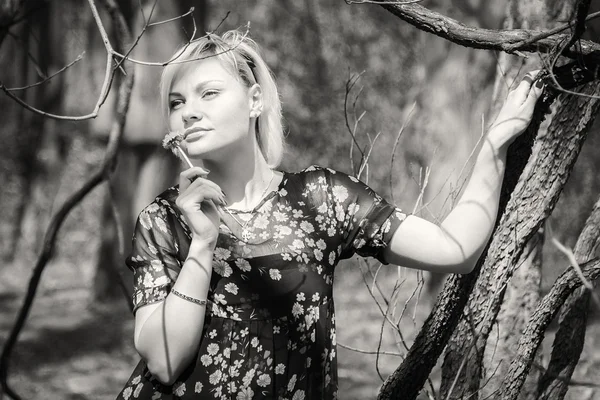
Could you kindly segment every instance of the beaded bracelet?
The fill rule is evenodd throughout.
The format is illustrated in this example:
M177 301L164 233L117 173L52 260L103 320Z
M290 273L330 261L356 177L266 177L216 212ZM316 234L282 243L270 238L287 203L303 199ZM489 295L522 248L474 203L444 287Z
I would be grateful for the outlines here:
M194 298L183 294L179 292L172 288L171 293L183 299L199 305L205 305L207 304L207 300L203 300Z

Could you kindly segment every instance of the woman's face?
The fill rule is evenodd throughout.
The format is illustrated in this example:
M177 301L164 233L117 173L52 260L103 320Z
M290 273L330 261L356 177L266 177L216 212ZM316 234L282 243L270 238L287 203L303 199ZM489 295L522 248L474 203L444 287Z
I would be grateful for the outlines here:
M215 160L225 160L229 157L233 156L238 146L248 146L251 110L259 96L260 88L256 85L249 89L225 69L217 57L190 62L183 66L173 81L169 95L169 125L171 132L185 132L182 144L190 157Z

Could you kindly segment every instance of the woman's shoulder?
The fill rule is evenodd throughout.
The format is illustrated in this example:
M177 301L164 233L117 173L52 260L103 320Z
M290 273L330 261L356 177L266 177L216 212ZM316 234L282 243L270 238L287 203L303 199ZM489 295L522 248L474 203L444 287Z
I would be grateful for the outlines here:
M175 210L176 210L175 202L179 193L178 186L179 185L175 185L168 188L154 198L154 200L142 209L140 213L140 217L154 216L155 217L164 217L168 214L176 214Z
M296 174L301 176L305 182L318 181L323 184L334 185L350 185L361 182L360 180L353 176L339 170L332 168L315 164L305 168Z

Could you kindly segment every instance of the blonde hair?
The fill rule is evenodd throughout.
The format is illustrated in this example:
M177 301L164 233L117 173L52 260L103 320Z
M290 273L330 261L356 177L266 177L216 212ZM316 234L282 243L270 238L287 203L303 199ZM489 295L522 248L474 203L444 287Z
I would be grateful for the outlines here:
M169 93L174 80L184 64L209 57L217 57L225 68L229 70L233 76L238 77L243 84L250 88L255 82L259 84L262 90L262 110L257 120L256 138L260 149L269 167L274 168L278 166L282 160L284 149L284 143L280 99L273 75L260 53L259 46L248 35L237 30L230 30L220 36L212 33L187 43L177 51L163 70L160 83L160 93L161 107L168 121L169 111Z

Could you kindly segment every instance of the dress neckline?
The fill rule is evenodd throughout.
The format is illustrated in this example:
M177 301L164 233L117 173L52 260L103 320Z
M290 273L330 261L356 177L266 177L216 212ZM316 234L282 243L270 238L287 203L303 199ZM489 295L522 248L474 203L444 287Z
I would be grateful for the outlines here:
M278 185L276 189L269 191L259 202L255 207L250 210L245 210L227 209L229 213L236 214L251 214L255 213L269 200L280 192L284 187L288 179L288 172L281 170L282 175L281 180Z

